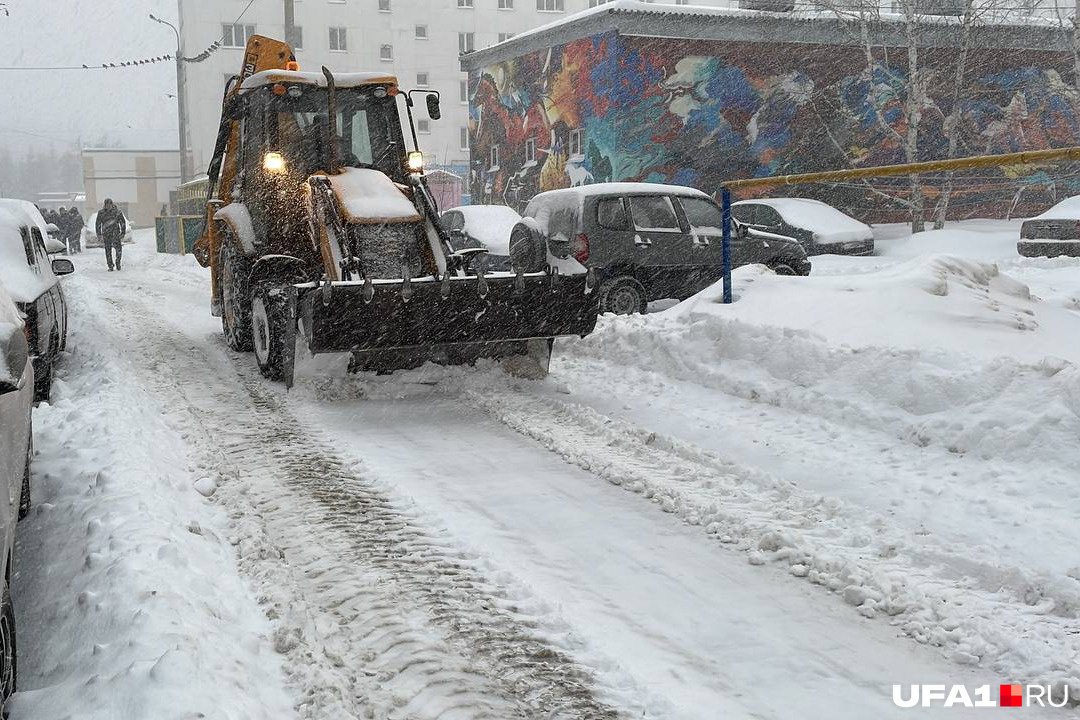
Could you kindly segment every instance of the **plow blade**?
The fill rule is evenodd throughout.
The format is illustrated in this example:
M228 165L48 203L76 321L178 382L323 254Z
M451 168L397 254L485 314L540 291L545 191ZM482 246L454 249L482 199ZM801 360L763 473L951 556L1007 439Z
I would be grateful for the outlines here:
M300 332L311 353L357 352L505 342L588 334L594 329L599 311L599 292L588 290L586 275L554 276L536 274L522 277L487 277L486 289L477 277L452 278L448 283L427 278L410 281L382 281L366 286L361 282L336 282L326 286L294 286L289 311L288 332ZM292 342L287 337L285 377L290 385L293 373Z

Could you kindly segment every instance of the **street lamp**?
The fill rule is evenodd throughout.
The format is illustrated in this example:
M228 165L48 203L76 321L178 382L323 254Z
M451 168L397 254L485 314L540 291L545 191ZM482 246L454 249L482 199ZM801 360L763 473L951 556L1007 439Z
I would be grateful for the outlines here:
M156 22L169 27L173 30L176 37L176 49L175 53L177 84L179 143L181 184L186 183L191 175L189 164L187 137L187 127L185 93L185 69L179 31L175 25L159 18L151 13L148 18Z

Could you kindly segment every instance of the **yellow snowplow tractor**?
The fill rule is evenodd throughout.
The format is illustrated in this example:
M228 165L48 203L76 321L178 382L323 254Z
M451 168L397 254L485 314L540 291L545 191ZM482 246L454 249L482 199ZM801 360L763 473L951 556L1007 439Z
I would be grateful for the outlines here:
M243 72L226 91L217 146L209 171L206 229L195 251L199 261L213 269L212 313L220 315L228 344L235 350L254 350L262 374L292 383L295 342L301 339L311 353L351 352L351 370L394 371L427 362L470 363L482 357L503 358L509 370L533 376L545 375L554 337L591 333L599 311L595 275L570 258L556 258L540 235L530 238L530 248L517 248L513 272L487 272L482 249L457 247L438 221L438 209L427 186L413 123L413 93L400 92L395 77L370 73L300 73L288 45L255 35L248 44ZM439 118L438 93L424 91L429 117ZM408 151L402 127L408 123L412 150Z

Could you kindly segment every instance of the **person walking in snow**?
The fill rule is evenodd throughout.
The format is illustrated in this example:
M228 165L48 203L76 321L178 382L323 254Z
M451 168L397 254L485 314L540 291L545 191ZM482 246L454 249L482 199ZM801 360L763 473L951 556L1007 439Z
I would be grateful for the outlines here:
M62 227L65 231L69 248L72 254L81 253L81 242L82 230L85 224L80 212L74 205L68 212L66 219L66 228Z
M121 270L122 254L122 242L126 229L126 221L121 211L116 206L111 199L106 199L102 209L98 212L95 231L104 246L108 268L109 272L114 270L113 253L115 249L115 267L117 271Z

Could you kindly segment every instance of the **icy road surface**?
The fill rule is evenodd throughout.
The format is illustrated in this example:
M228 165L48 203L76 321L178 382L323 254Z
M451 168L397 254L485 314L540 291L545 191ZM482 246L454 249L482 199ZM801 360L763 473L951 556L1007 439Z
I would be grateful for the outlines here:
M570 343L543 384L505 380L495 368L423 370L387 378L309 377L292 394L260 378L252 356L229 352L207 307L208 277L186 260L157 257L145 232L125 253L125 272L107 274L96 252L77 257L78 273L66 279L75 327L53 407L38 413L37 509L22 531L15 600L20 615L21 687L12 718L264 717L341 718L802 718L965 717L976 710L895 708L890 695L894 683L991 684L1059 675L1077 628L1063 571L1077 519L1032 502L1049 524L981 541L970 522L955 526L956 556L932 555L946 522L923 512L932 542L919 557L907 543L919 535L920 514L888 485L939 484L954 470L936 435L913 445L895 411L877 427L856 427L885 402L811 407L806 377L791 387L751 372L753 347L785 347L768 329L732 336L746 356L724 355L715 374L645 347L643 339L681 332L678 317L608 322L595 343ZM1040 577L1009 574L1023 560L1042 562L1059 582L1026 605L1011 605L977 582L987 561L982 542L1005 544L1004 586ZM953 624L950 613L919 615L880 587L884 579L915 569L918 559L935 567L915 576L928 603L969 601L1003 626ZM979 646L980 628L1057 637L1030 665L1031 678L1012 675L1020 648ZM1003 451L977 466L979 478L998 479L1020 455ZM1036 467L1054 481L1075 467L1052 457ZM699 319L688 338L709 339L709 321ZM795 335L794 347L809 352L819 340ZM1038 619L1021 626L1013 607L1023 607ZM1069 314L1069 287L1057 307ZM632 356L657 360L634 367Z

